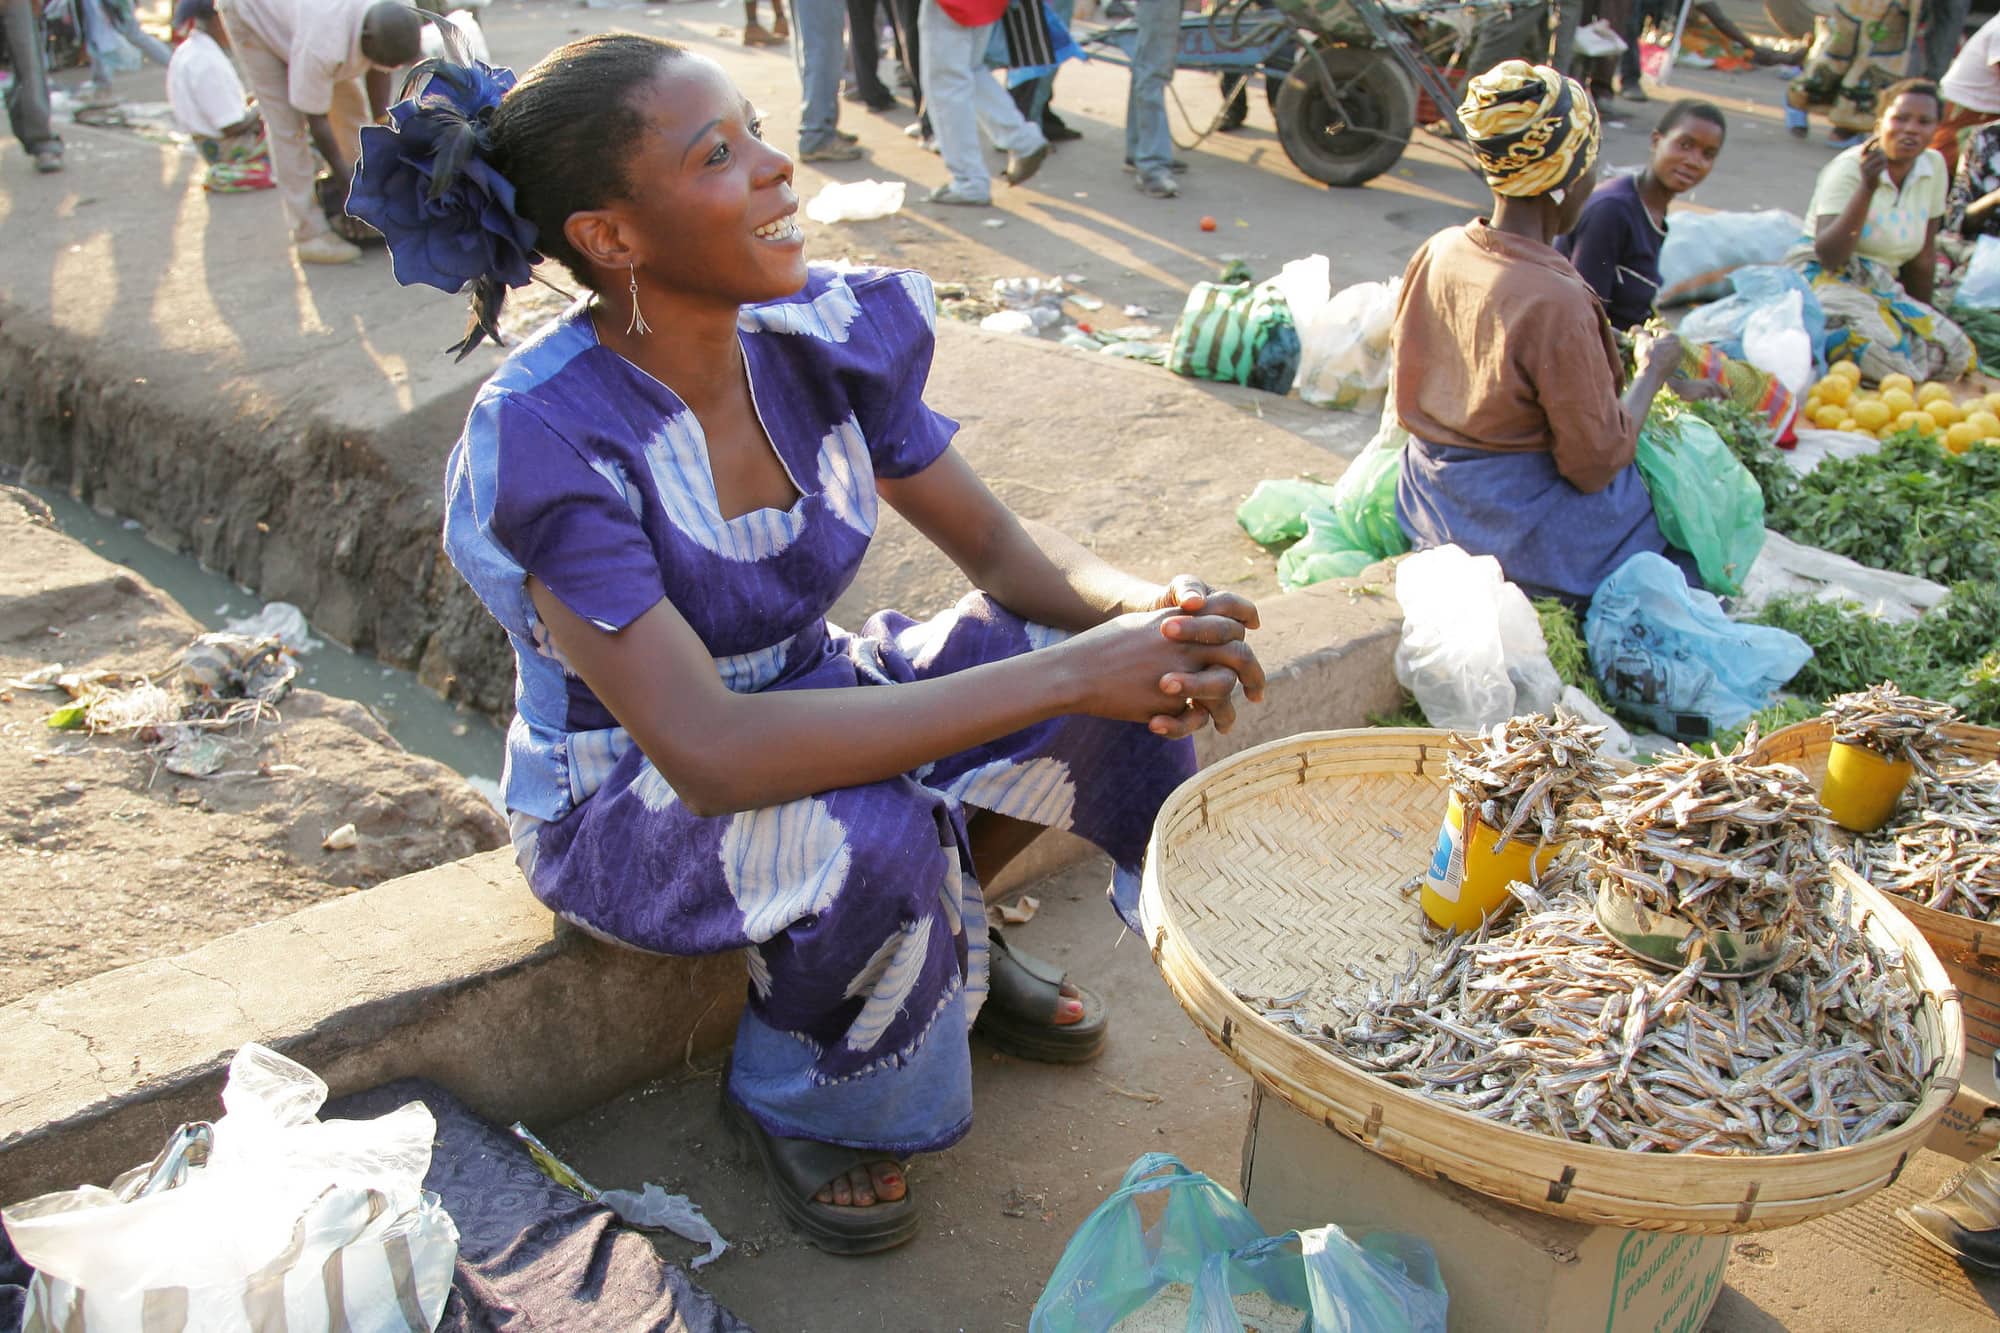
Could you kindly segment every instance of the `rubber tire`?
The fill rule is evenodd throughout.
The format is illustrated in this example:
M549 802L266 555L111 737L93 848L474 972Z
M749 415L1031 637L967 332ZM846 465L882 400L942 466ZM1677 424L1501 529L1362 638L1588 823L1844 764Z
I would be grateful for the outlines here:
M1344 118L1329 104L1318 79L1318 60L1305 52L1279 90L1274 109L1279 139L1288 157L1309 177L1332 187L1357 187L1385 172L1401 158L1415 129L1417 94L1412 78L1385 53L1354 48L1333 48L1323 53L1328 71L1346 92L1341 104L1352 114ZM1328 134L1328 125L1337 118L1375 132Z
M1277 112L1277 102L1285 74L1273 70L1288 71L1296 66L1296 45L1287 44L1276 51L1264 67L1263 83L1268 107L1275 119ZM1247 121L1249 77L1233 72L1225 72L1217 76L1223 91L1227 93L1233 80L1242 79L1241 85L1229 102L1218 123L1218 130L1226 132L1239 128Z
M1812 35L1814 14L1806 0L1763 0L1763 9L1768 19L1784 36L1794 39L1808 38Z

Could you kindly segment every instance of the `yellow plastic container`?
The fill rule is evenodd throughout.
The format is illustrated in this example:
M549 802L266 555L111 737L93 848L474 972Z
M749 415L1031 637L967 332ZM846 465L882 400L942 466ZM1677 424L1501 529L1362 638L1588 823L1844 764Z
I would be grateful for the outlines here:
M1849 831L1865 834L1875 832L1888 820L1914 770L1908 760L1890 760L1866 748L1836 741L1830 748L1820 799L1834 821Z
M1440 927L1471 930L1511 899L1506 887L1515 880L1533 884L1554 859L1558 848L1518 836L1496 852L1499 831L1481 821L1476 811L1468 812L1455 792L1450 795L1432 862L1425 874L1420 901L1428 917Z

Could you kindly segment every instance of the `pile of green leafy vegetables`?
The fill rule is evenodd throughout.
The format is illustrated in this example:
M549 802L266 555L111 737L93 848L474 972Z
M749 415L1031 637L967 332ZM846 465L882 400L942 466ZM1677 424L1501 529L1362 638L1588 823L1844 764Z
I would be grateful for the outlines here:
M1769 526L1795 540L1854 559L1862 564L1946 582L2000 579L2000 449L1979 447L1954 455L1915 431L1890 435L1876 453L1845 459L1829 459L1799 481L1796 491L1778 505L1767 505Z
M1953 304L1947 314L1966 334L1975 347L1980 367L1989 371L2000 367L2000 311Z

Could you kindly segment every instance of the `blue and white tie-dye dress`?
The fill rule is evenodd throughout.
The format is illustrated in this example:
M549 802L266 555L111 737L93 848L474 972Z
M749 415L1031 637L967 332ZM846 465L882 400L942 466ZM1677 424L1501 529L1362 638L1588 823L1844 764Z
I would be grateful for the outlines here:
M698 954L748 947L750 994L737 1039L731 1090L771 1133L894 1152L935 1150L956 1141L971 1123L968 1030L985 992L987 929L965 837L967 805L1081 834L1114 860L1113 904L1131 921L1144 842L1161 801L1194 768L1191 744L1160 740L1142 726L1082 717L1052 719L898 777L730 816L693 815L616 720L557 654L524 586L531 573L578 616L616 632L666 597L704 642L724 683L735 692L897 685L1042 648L1061 637L976 593L927 621L883 611L851 634L824 619L859 567L877 520L876 479L912 476L944 453L957 426L922 402L933 350L935 305L928 279L907 271L814 268L800 294L742 310L738 323L755 408L800 497L790 508L721 518L700 424L670 389L601 344L580 307L518 347L482 389L449 463L445 550L511 639L519 676L503 786L519 861L535 894L559 915L599 935L660 954Z

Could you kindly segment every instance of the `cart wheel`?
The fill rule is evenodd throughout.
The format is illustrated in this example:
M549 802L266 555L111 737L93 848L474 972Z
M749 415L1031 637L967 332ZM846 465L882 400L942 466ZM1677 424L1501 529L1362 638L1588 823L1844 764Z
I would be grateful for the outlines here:
M1318 76L1319 59L1305 52L1280 88L1274 108L1280 142L1289 157L1310 178L1332 186L1360 186L1398 162L1415 128L1416 90L1412 79L1385 53L1341 47L1322 52L1326 68L1340 88L1339 102L1330 102Z
M1764 0L1763 7L1767 17L1774 26L1788 38L1797 39L1811 37L1814 26L1814 12L1806 0Z

